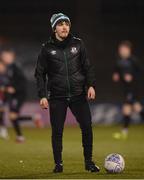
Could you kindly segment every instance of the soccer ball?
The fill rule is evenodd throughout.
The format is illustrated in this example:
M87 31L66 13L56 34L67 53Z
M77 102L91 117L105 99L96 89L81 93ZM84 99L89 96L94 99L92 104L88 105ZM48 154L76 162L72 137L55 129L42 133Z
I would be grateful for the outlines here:
M120 154L112 153L114 154L109 154L105 159L105 161L104 166L107 172L110 173L120 173L124 170L125 166L125 162L123 158Z

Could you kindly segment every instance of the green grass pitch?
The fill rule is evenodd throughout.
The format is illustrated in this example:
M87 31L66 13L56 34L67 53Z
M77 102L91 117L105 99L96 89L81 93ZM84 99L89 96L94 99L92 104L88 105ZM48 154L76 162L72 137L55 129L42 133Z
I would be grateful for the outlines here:
M81 141L81 135L79 127L65 127L64 133L63 146L63 150L64 172L60 174L53 174L52 170L54 166L51 145L51 129L49 128L42 129L26 128L23 130L27 140L24 144L16 144L14 141L14 134L12 129L9 129L9 131L11 138L10 140L6 141L0 139L0 179L4 178L35 179L47 179L52 178L56 179L61 178L69 179L67 178L96 179L121 179L126 178L130 179L135 178L144 178L144 125L139 126L131 126L129 136L127 140L116 140L112 138L112 134L121 128L117 126L99 126L93 127L94 137L94 148L93 152L94 156L94 161L100 166L101 170L98 174L87 172L84 169L82 150ZM110 153L120 153L124 157L126 164L125 171L121 174L107 174L104 169L103 165L104 163L104 158Z

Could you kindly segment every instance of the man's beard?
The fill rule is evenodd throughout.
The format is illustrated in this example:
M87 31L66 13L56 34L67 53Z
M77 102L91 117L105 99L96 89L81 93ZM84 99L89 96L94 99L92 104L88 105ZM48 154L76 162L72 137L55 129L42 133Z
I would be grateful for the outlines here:
M61 39L65 40L68 36L68 34L65 36L60 36Z

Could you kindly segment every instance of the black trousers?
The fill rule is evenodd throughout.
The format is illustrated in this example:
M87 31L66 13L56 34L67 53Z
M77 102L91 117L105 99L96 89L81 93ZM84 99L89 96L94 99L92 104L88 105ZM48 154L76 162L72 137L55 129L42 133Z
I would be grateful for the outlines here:
M65 120L66 116L67 108L69 107L76 119L80 126L82 134L82 138L83 152L85 161L91 161L92 159L92 147L93 137L92 130L91 115L89 105L85 96L83 95L79 95L81 96L76 96L69 99L70 98L61 98L53 99L49 100L50 110L50 118L52 129L52 144L54 159L55 163L62 163L62 140L64 125Z

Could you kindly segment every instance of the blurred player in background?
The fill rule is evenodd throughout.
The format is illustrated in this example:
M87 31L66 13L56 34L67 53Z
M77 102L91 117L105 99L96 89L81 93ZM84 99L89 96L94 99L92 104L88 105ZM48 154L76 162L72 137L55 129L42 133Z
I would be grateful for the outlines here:
M115 66L114 71L112 78L114 82L119 82L121 83L124 95L124 102L122 107L123 121L123 128L121 133L115 133L114 136L116 138L127 138L129 125L130 125L132 112L134 111L139 112L143 119L143 108L141 104L138 99L137 91L138 83L140 76L140 66L138 61L136 57L133 55L132 50L132 43L129 41L123 41L119 44L118 49L118 59Z
M7 75L7 68L5 64L0 60L0 137L4 139L8 139L9 138L8 133L4 120L5 107L6 99L6 94L8 89L7 88L9 85L9 79Z
M5 65L7 68L7 76L9 80L9 84L7 96L7 99L6 99L9 106L9 118L11 121L13 125L16 135L16 141L19 142L24 142L25 139L22 132L20 125L20 121L33 120L36 124L36 125L40 127L43 126L43 125L40 118L37 115L33 117L31 116L21 116L20 114L20 110L22 106L26 99L27 84L27 80L22 70L15 62L15 53L12 49L8 48L6 48L2 50L1 55L1 60Z

